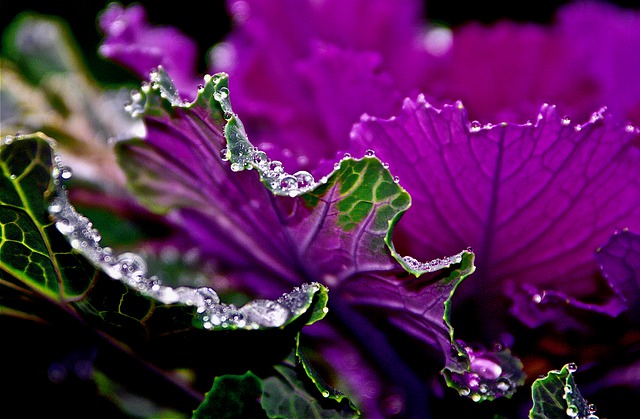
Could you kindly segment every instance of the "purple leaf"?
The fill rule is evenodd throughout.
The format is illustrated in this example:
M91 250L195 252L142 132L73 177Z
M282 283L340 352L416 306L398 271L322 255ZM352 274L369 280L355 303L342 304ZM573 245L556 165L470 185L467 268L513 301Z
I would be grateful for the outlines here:
M211 55L215 59L210 72L226 71L232 74L236 113L242 115L254 143L289 168L310 170L326 160L333 162L336 152L346 147L351 126L363 112L390 117L400 104L401 97L397 92L391 77L384 69L384 62L393 62L408 68L416 67L419 44L405 41L419 31L418 18L421 14L420 2L408 1L401 9L386 1L342 2L332 0L321 5L304 2L285 2L277 4L262 1L246 2L228 1L228 8L236 26L231 38L214 48ZM100 50L103 55L133 70L143 81L151 68L162 65L171 76L182 96L193 100L191 93L198 82L195 76L194 43L174 29L149 25L142 7L112 5L100 16L100 26L105 38ZM361 19L363 7L380 17L375 19ZM234 51L242 50L241 65L234 64ZM348 100L335 101L337 93ZM360 25L352 26L352 19L358 19ZM407 83L407 77L397 77Z
M268 1L228 1L228 8L236 24L226 40L213 49L211 71L226 71L232 76L236 111L241 114L254 141L272 135L277 131L287 134L285 126L293 124L288 115L302 115L313 109L317 93L308 87L309 73L298 73L299 66L315 54L319 44L329 44L354 54L365 52L379 56L380 70L390 76L392 89L400 92L401 97L425 94L429 102L439 107L460 99L469 110L470 117L484 122L524 121L536 113L542 103L551 103L577 121L587 120L592 112L605 105L617 117L638 123L640 106L636 75L640 69L638 13L602 2L575 2L559 7L554 20L545 25L500 20L490 25L472 22L449 28L423 18L422 1L404 1L399 4L378 1L362 6L361 2L324 1L320 4L308 1L282 2L275 6ZM361 108L362 99L347 103L351 110L383 117L390 116L385 109ZM331 121L312 121L312 138L328 139L321 130ZM373 88L360 93L372 103L382 89ZM262 83L265 77L276 82L272 84ZM367 18L363 18L362 7L367 9ZM278 118L272 114L276 103ZM318 77L327 69L317 69ZM361 77L371 77L362 71Z
M280 162L268 159L265 153L250 143L241 122L231 110L226 76L222 73L207 78L194 103L184 103L174 96L171 81L161 67L152 76L152 82L135 95L130 110L143 113L148 129L148 140L119 143L121 161L135 191L150 208L167 214L169 219L191 236L194 243L214 260L227 278L265 298L303 282L318 281L330 286L335 307L346 304L365 310L374 308L387 321L443 352L446 368L462 374L469 368L466 352L453 339L453 331L449 322L450 299L459 283L473 272L473 254L465 251L427 263L399 255L390 240L392 230L410 204L410 197L373 153L365 151L360 159L344 156L329 175L317 181L307 172L288 175Z
M118 3L111 3L98 17L99 27L105 37L99 49L101 55L120 64L134 72L137 76L144 80L152 69L161 66L171 73L175 84L184 97L190 97L198 81L196 74L197 52L197 47L195 42L175 28L149 25L144 7L138 4L124 7Z
M612 235L604 246L597 251L596 258L601 268L604 277L620 302L636 320L640 315L640 236L627 230L623 230Z
M507 285L512 289L511 297L519 302L512 310L523 310L519 305L536 305L536 296L548 292L567 294L576 300L591 298L599 291L598 270L593 260L593 252L613 231L624 228L640 230L640 153L637 128L617 125L603 113L594 114L588 123L575 126L558 116L555 106L543 106L535 124L507 124L480 126L468 121L465 110L460 103L437 110L421 99L417 101L406 100L401 115L391 120L366 118L354 128L354 152L372 147L412 196L415 209L408 212L396 231L395 242L401 252L427 259L471 244L476 254L478 270L465 294L492 298L499 297ZM615 305L607 310L606 301L593 306L614 317L621 308ZM533 325L534 319L526 317L520 319Z
M572 2L559 8L553 21L548 25L525 24L502 20L489 26L473 22L453 29L450 49L441 59L429 62L430 71L423 72L426 76L419 85L432 103L439 105L440 101L461 100L469 110L472 119L495 122L524 120L534 114L542 103L557 105L558 110L579 121L587 119L593 111L605 105L614 116L638 123L640 119L639 85L636 76L640 70L640 56L637 52L640 44L640 17L638 13L603 2Z
M351 126L364 111L390 117L402 101L389 76L381 68L380 57L374 53L346 50L334 45L317 42L307 56L291 63L293 69L273 77L267 72L245 76L253 79L231 78L232 88L244 89L249 88L253 91L258 91L259 97L255 97L249 93L237 96L242 99L234 108L242 116L252 140L257 146L282 162L287 168L312 170L327 160L332 164L338 152L347 148ZM270 79L269 83L262 82L255 84L253 78ZM297 76L292 79L288 74L292 71ZM278 79L286 80L279 84Z
M272 297L294 284L299 285L294 267L286 263L286 238L282 232L272 231L272 227L280 224L278 216L273 210L268 191L261 185L255 172L232 173L229 162L222 161L221 153L226 143L223 132L225 122L222 110L212 98L213 83L209 83L190 106L174 106L168 114L162 109L159 89L171 84L165 73L160 71L156 73L156 88L142 89L132 107L148 114L145 119L147 134L144 142L126 142L120 144L122 155L120 160L139 198L153 211L167 213L169 219L191 236L191 240L208 255L221 263L223 269L238 267L252 277L260 279L265 276L277 278L274 283L267 282L259 284L274 290ZM248 228L238 228L259 215L260 222ZM251 274L265 270L263 275Z

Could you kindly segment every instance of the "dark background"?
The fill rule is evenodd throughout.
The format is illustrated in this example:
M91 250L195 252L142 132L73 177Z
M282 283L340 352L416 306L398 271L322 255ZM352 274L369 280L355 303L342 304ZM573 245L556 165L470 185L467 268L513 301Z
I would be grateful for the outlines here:
M0 4L0 34L19 12L30 10L43 14L60 16L65 19L83 51L86 61L99 80L116 82L127 75L97 55L97 47L102 38L97 28L97 15L112 1L106 0L60 0L56 1L16 0L3 0ZM217 42L221 40L231 27L231 22L226 10L224 0L184 0L165 2L147 0L135 2L145 5L150 23L176 26L198 42L201 60L199 64L204 71L206 51ZM489 23L502 19L509 19L524 22L550 22L557 8L571 0L530 0L506 2L500 1L474 1L439 0L435 1L425 1L424 18L450 26L470 21ZM640 0L610 0L609 2L625 7L640 9ZM120 1L126 5L134 1Z

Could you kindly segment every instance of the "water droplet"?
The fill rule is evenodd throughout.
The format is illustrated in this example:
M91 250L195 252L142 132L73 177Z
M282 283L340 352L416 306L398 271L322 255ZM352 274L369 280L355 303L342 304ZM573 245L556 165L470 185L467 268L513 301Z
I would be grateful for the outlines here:
M481 130L482 126L480 122L476 120L475 120L470 123L469 131L473 133L475 132L479 132Z
M130 252L126 252L117 256L111 269L108 273L113 279L120 279L124 277L133 279L134 280L140 280L146 273L147 267L145 262L140 255Z
M215 91L214 90L213 96L216 101L221 101L228 98L229 94L229 90L225 87L221 87L221 88Z
M543 296L537 293L533 295L532 298L533 303L538 304L542 302Z
M228 161L230 157L230 153L227 148L223 148L220 152L220 156L222 161Z
M206 287L202 287L197 289L197 293L202 297L203 302L205 306L210 306L214 304L220 304L220 299L218 295L212 288Z
M281 162L276 160L269 162L269 171L273 173L274 174L280 174L284 172L284 169Z
M297 187L301 189L304 189L309 187L313 185L314 181L313 177L309 172L303 171L299 171L294 174L294 176L297 181Z
M481 394L475 393L471 395L471 399L475 402L479 402L482 398Z
M568 364L567 365L567 369L572 373L577 371L578 367L576 363L570 363Z
M398 176L394 176L393 178L393 182L395 183L399 183L400 181L400 180Z
M461 387L459 390L459 394L463 396L468 396L470 393L471 392L469 388L467 387Z
M255 300L248 303L238 311L245 316L247 323L255 323L261 326L270 327L278 327L284 324L289 317L289 311L281 304L275 301L267 300Z
M572 418L579 416L578 415L578 408L574 405L569 405L566 410L566 415Z
M56 221L56 228L64 235L69 235L73 233L75 231L76 227L69 220L64 218L61 218Z
M365 152L365 156L368 157L375 157L375 151L371 149L369 149Z
M350 159L352 157L350 153L346 152L348 153L344 153L342 160L343 158L343 160L348 159Z
M477 374L473 373L474 374L469 374L466 376L467 380L467 384L470 385L468 386L475 389L476 388L480 385L480 378Z
M256 151L253 156L253 160L256 164L261 165L267 164L268 163L268 159L266 153L261 151Z
M604 118L602 114L600 112L596 112L591 115L590 120L591 123L594 123L598 121L603 119Z
M54 215L58 214L62 211L64 207L64 203L62 199L61 199L57 197L52 200L52 201L48 208L50 214Z
M67 180L71 178L72 176L72 172L70 168L68 167L62 167L59 172L59 177L64 180Z
M451 49L453 42L453 32L448 28L438 26L428 30L422 35L422 46L431 54L437 56L441 56ZM424 96L420 95L419 100L424 101Z
M323 391L322 392L322 396L326 398L328 398L330 394L329 391L325 390Z
M502 392L505 393L511 388L511 384L510 380L504 377L502 377L497 380L496 384L496 388Z
M280 178L279 188L285 191L289 190L298 186L298 181L296 177L290 175L286 175Z
M569 117L568 116L564 116L561 121L561 123L563 126L567 126L570 125L571 121Z

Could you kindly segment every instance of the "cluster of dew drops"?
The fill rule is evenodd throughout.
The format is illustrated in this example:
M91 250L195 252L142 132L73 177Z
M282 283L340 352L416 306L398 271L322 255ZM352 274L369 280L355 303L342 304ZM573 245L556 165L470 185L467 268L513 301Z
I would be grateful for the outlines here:
M281 162L277 160L272 160L268 158L266 153L258 148L251 146L247 151L236 154L230 167L232 171L236 172L244 170L251 170L255 169L259 174L263 183L267 186L270 191L277 195L295 197L311 191L317 187L319 183L314 178L312 174L307 171L301 170L293 174L286 173ZM223 161L228 161L232 158L231 153L227 148L221 149L221 157Z
M571 119L565 115L560 120L561 125L565 127L573 126L573 128L576 132L580 132L588 125L592 125L604 120L605 117L606 107L604 107L599 110L591 114L587 123L583 124L576 124L572 126ZM490 123L484 124L476 120L470 122L469 127L469 133L477 133L483 130L487 130L492 128L496 125ZM640 129L631 123L627 123L624 127L625 133L637 135L640 134ZM541 112L537 117L537 123L544 119L544 115ZM531 121L527 121L524 126L533 127L534 125ZM542 110L545 110L552 106L547 104L543 104ZM509 123L504 122L498 125L505 126Z
M103 247L100 243L102 237L89 219L76 211L69 201L67 190L63 183L72 177L71 169L63 165L59 156L55 154L52 177L56 193L48 208L49 213L54 220L56 228L66 237L71 246L104 272L112 279L120 281L144 295L166 304L181 304L195 307L204 329L231 328L257 329L261 327L278 327L286 323L291 317L299 315L308 305L313 294L319 290L319 284L314 283L304 284L283 295L276 300L256 299L239 308L231 304L223 304L215 291L208 287L174 287L163 286L161 280L155 276L147 277L147 266L145 261L139 254L127 252L116 255L110 247Z
M270 159L265 152L254 146L250 143L247 135L238 117L233 113L229 99L229 90L226 86L216 87L212 97L219 103L228 122L233 117L237 125L234 135L236 139L231 146L228 140L227 147L219 151L222 161L231 161L230 169L235 172L255 169L259 174L263 183L275 195L294 197L310 192L320 185L326 183L330 175L323 177L318 182L310 172L303 170L298 171L292 174L286 172L281 161ZM342 161L352 159L351 153L345 153L341 160L334 164L334 171L340 170ZM222 79L219 75L205 77L206 82L212 81L215 85ZM375 158L375 151L370 149L365 152L365 158ZM394 182L399 183L399 178L395 177ZM388 164L383 164L384 168L388 169ZM201 91L205 86L200 86Z
M236 138L236 142L228 148L223 148L220 152L220 156L223 161L231 161L230 169L235 172L255 169L259 174L263 183L276 195L295 197L313 190L319 184L309 172L302 170L292 174L287 173L280 161L268 158L267 154L251 144L241 122L233 112L229 99L229 89L225 86L216 86L222 79L221 75L205 76L206 83L212 81L216 87L213 93L213 97L220 105L228 124L233 117L236 124L234 134ZM203 91L204 86L200 85L198 90ZM326 182L326 178L321 181Z
M464 348L469 357L471 363L470 367L470 371L456 376L454 380L459 384L458 391L460 395L468 397L475 402L486 400L492 400L496 398L505 396L509 397L515 392L517 383L504 374L504 370L500 364L490 357L483 356L483 354L477 352L471 347L465 346ZM493 348L493 352L500 352L504 350L503 344L496 343ZM451 350L455 353L459 350L452 344Z

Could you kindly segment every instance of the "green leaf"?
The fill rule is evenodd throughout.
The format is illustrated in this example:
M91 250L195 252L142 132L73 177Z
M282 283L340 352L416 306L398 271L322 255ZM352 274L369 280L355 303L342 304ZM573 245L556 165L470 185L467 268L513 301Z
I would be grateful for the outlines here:
M117 269L105 262L105 256L116 262L119 258L98 245L99 236L92 228L90 221L76 212L67 200L62 182L67 170L54 151L55 143L49 138L40 133L4 139L0 149L1 187L0 226L2 234L0 244L0 314L43 322L60 320L60 316L51 316L50 309L56 306L64 313L83 320L103 332L118 345L128 344L141 358L173 367L201 367L202 361L220 371L238 368L247 359L239 354L224 359L218 355L226 352L219 344L223 332L225 345L245 345L261 347L260 352L253 358L249 365L272 364L274 356L282 350L282 343L303 326L322 319L327 311L328 290L320 284L305 284L275 300L254 300L239 309L222 304L214 304L215 311L198 312L201 307L189 301L200 290L186 287L164 289L177 300L172 303L154 297L152 291L143 287L147 282L132 284L117 279L132 273L116 263ZM246 316L246 328L241 322L213 325L210 313L219 315ZM250 317L272 321L275 312L277 324L249 323ZM136 261L137 255L129 254L127 262ZM245 332L230 333L238 328ZM221 330L220 335L210 330Z
M2 192L0 200L0 266L3 272L2 288L3 304L14 308L26 298L32 301L53 300L62 308L91 322L98 322L103 330L126 331L128 335L145 336L184 328L191 323L193 316L182 308L171 308L173 322L164 324L151 320L151 315L157 307L160 311L169 310L111 280L70 246L48 215L48 201L54 190L51 175L54 164L54 141L40 133L5 139L0 152L0 188ZM31 316L31 305L23 315Z
M358 418L360 413L344 394L330 387L321 379L307 360L303 358L298 345L299 333L295 340L295 346L284 359L277 363L265 373L255 375L251 370L241 375L233 374L217 377L212 388L205 396L205 400L194 413L194 418L200 419L209 418L263 417L274 418Z
M298 334L296 341L296 351L295 353L299 364L321 395L326 399L334 400L340 406L341 416L339 417L355 417L354 415L359 415L359 412L355 405L340 391L328 385L321 377L313 367L311 363L303 353L300 347L300 335ZM299 367L296 368L300 371Z
M566 364L560 371L556 370L550 372L544 377L537 379L532 386L532 390L533 406L529 413L529 419L550 419L575 418L598 419L595 413L595 406L588 403L582 396L574 380L573 375L577 368L574 364Z
M262 393L262 383L260 379L249 370L244 375L226 375L215 378L212 388L205 396L205 400L194 412L193 419L223 419L246 418L257 418L266 417L263 412L258 401Z
M10 280L3 280L3 284L35 291L119 336L142 338L199 329L224 330L284 327L301 319L310 324L326 315L327 289L319 284L304 284L274 301L264 300L251 301L240 308L220 303L215 291L208 288L168 287L160 285L157 277L146 278L146 263L141 257L132 253L113 255L110 248L100 245L101 237L87 218L77 213L68 201L62 182L68 170L54 153L54 141L41 134L6 138L1 148L2 188L0 264ZM52 211L55 223L49 218L48 211Z
M44 202L45 196L52 193L51 177L52 157L50 142L44 135L37 134L30 138L23 140L15 140L13 144L4 143L0 151L0 168L2 172L0 179L0 226L2 235L0 241L0 268L18 280L14 285L30 288L50 299L60 302L77 299L85 290L74 277L92 277L96 272L82 257L71 253L69 245L57 234L50 219Z

